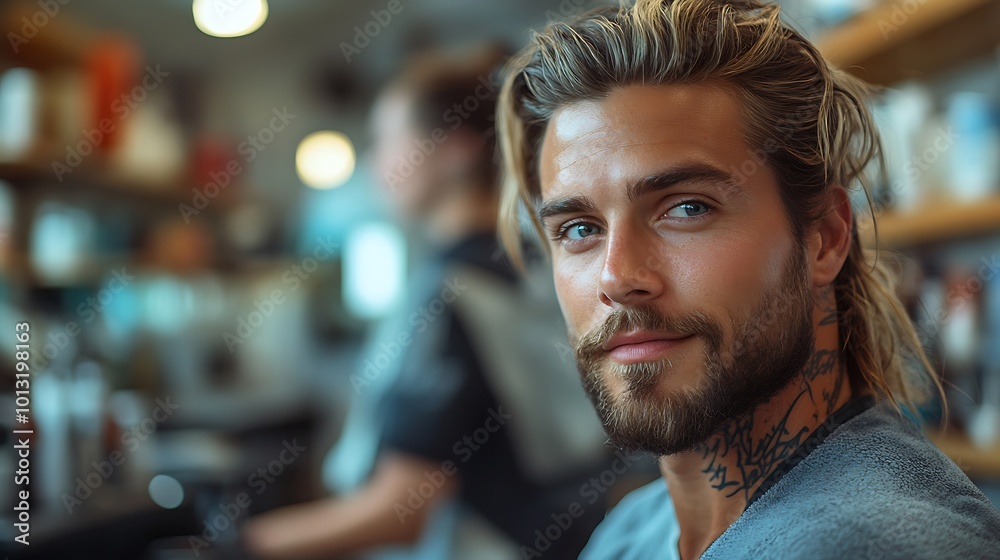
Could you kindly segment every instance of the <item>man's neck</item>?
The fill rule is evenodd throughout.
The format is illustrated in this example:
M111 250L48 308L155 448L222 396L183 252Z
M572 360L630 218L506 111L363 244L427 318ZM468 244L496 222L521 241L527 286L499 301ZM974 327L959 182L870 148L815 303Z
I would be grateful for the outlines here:
M728 420L714 435L691 451L660 458L660 468L670 489L680 528L680 553L683 560L699 557L743 512L761 484L778 469L827 418L851 399L852 393L845 365L840 356L835 307L832 303L832 293L827 292L819 298L814 315L816 326L816 344L807 364L783 389L746 415Z

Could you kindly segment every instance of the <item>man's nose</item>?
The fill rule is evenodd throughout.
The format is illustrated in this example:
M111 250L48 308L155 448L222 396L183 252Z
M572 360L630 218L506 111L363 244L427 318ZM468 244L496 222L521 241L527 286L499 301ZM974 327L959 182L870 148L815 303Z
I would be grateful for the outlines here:
M599 298L601 302L610 307L648 302L656 299L662 294L665 284L660 268L662 263L657 256L655 240L652 232L644 232L635 227L624 227L609 233L606 252L599 283Z

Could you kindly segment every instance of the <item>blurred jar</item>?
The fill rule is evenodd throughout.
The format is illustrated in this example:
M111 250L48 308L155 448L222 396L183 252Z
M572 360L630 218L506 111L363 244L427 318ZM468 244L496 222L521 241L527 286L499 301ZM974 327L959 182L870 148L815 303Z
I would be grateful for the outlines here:
M40 87L38 75L32 70L24 68L10 68L0 73L0 160L5 162L21 160L27 156L29 151L37 140L37 121L38 99L40 95Z
M990 257L983 257L983 276L991 275L984 290L983 297L985 319L983 323L985 328L982 357L983 361L982 402L974 412L970 420L969 435L973 442L982 447L988 448L1000 443L1000 273L992 269L992 264L996 258L995 254Z
M928 173L938 158L933 153L927 158L923 157L926 131L932 119L933 99L926 87L915 83L902 86L898 89L888 90L875 107L875 115L883 140L883 146L886 163L888 186L882 197L895 208L904 211L916 206L926 198L925 186L930 178Z
M947 182L955 196L961 200L972 201L988 197L1000 184L1000 130L997 126L996 110L989 96L974 92L959 92L948 98L946 114L951 134L954 138L954 146L948 152L948 173Z

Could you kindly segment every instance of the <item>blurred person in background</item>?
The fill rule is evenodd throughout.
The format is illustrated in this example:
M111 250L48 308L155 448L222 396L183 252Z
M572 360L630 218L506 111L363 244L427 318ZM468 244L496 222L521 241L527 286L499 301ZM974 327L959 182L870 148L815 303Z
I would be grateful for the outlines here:
M781 22L777 6L753 1L640 0L546 28L512 63L499 102L498 124L509 180L504 191L505 236L515 254L519 244L521 207L531 211L539 235L549 239L556 285L584 383L617 446L657 454L663 477L625 498L595 532L582 557L597 559L685 559L1000 558L1000 514L959 468L941 452L901 413L941 387L895 294L886 265L861 245L849 195L881 148L863 82L829 66L812 44Z
M555 343L566 330L552 296L551 276L533 284L515 275L500 251L495 232L499 193L494 151L495 72L504 57L490 48L459 60L438 53L419 57L381 94L374 108L375 163L394 214L427 246L429 255L413 273L400 314L379 327L354 382L357 393L339 441L325 463L328 481L337 497L272 511L251 520L243 532L247 548L260 558L325 558L360 552L379 558L520 558L524 557L575 558L606 511L604 492L581 493L590 478L608 463L599 422L578 382L572 358Z

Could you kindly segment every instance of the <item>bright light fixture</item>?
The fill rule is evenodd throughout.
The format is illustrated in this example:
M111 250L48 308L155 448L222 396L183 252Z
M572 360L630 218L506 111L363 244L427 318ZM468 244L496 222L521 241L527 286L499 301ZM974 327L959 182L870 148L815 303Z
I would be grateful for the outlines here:
M385 317L401 299L406 283L406 259L407 245L405 235L395 226L385 222L371 222L353 230L345 241L343 260L343 300L348 310L359 318L370 319Z
M195 23L202 32L215 37L237 37L252 33L261 27L267 18L268 14L268 6L266 0L193 0L193 12Z
M148 486L149 495L154 503L166 509L175 509L183 503L184 497L184 491L183 487L178 480L170 476L162 474L158 474L152 478Z
M318 189L327 189L339 186L346 182L352 175L355 167L356 157L354 148L350 140L342 133L331 131L319 131L309 135L300 142L296 152L296 166L299 177L306 185Z

